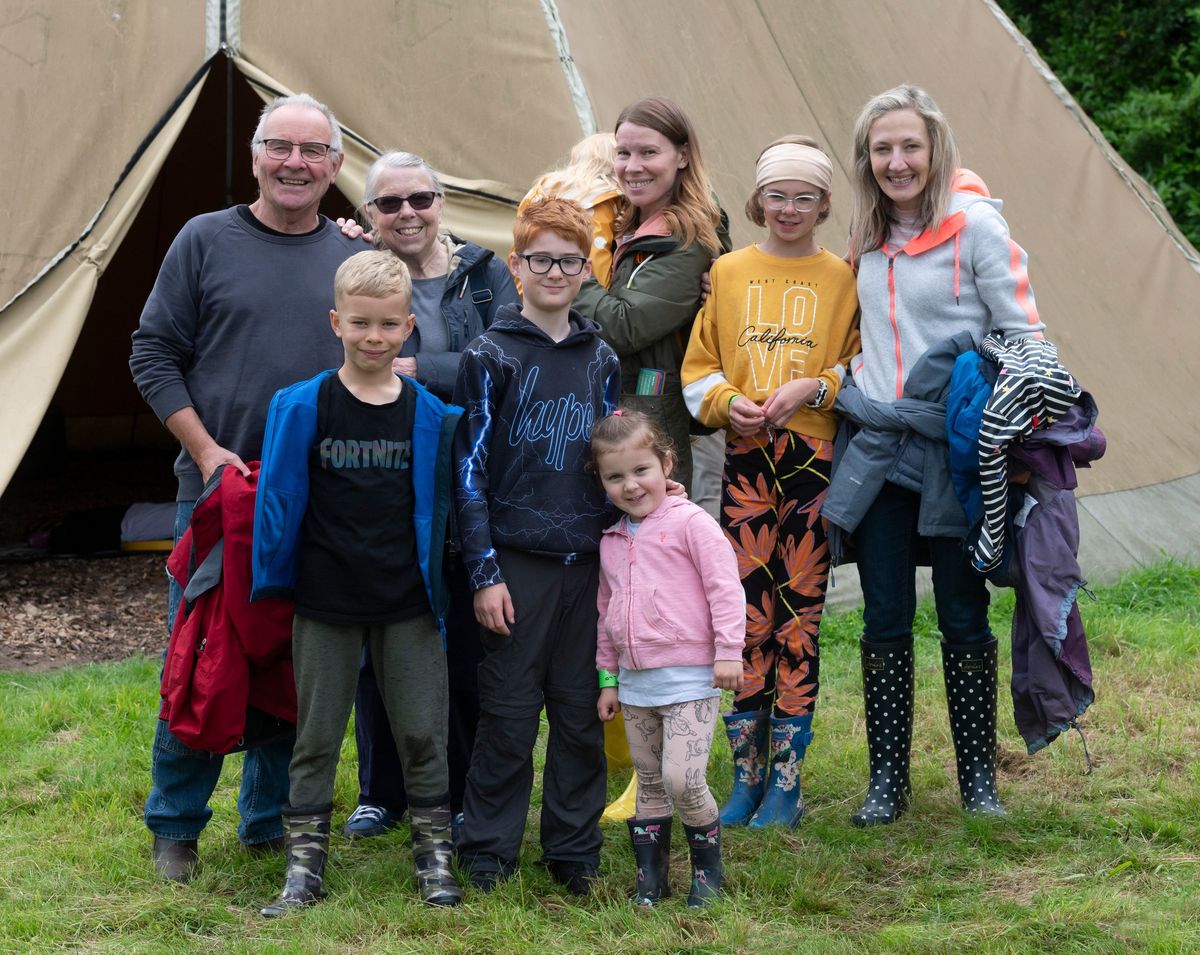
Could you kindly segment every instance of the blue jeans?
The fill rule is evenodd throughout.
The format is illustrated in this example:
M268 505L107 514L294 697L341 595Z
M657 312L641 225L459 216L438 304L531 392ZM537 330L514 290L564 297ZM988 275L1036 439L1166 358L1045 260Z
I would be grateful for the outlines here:
M224 756L188 748L171 733L165 720L158 719L152 749L152 787L145 804L144 817L147 827L157 836L177 840L196 839L213 814L208 804L220 776ZM245 844L256 844L280 837L283 833L281 811L288 798L288 771L294 740L290 737L246 752L238 801L239 816L238 837ZM170 579L168 594L168 633L173 628L176 612L182 599L182 588ZM175 541L179 539L187 528L195 502L179 502L175 528Z
M917 529L920 495L887 481L853 535L864 602L864 640L882 644L911 640L916 604L915 569L925 547L931 567L938 623L944 642L954 644L979 644L993 639L988 622L989 595L984 577L969 566L958 538L921 538Z

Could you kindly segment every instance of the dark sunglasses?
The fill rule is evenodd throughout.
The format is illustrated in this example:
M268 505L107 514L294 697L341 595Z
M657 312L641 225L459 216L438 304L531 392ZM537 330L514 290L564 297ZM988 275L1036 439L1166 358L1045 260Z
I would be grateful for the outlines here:
M406 202L410 205L414 211L423 211L429 209L441 193L433 191L419 191L406 196L387 195L374 198L367 205L373 205L383 214L391 214L398 213Z

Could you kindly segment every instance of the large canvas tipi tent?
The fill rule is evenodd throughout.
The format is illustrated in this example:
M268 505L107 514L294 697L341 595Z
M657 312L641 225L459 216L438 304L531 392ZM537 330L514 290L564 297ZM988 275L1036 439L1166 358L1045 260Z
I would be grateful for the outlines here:
M378 147L418 151L447 176L449 223L458 233L504 249L514 201L583 134L610 126L623 104L651 92L681 101L695 122L715 184L742 243L753 235L740 215L758 148L783 132L808 132L826 143L837 158L833 217L821 233L827 246L843 252L849 198L845 163L854 116L869 95L902 81L931 90L955 128L965 160L1002 199L1015 236L1028 250L1039 307L1066 365L1097 395L1111 451L1081 485L1086 564L1095 572L1172 553L1195 558L1200 528L1200 422L1189 376L1200 355L1200 260L1150 190L1115 154L991 0L944 4L873 0L760 1L754 4L682 0L367 0L342 5L304 0L181 0L151 4L30 0L0 11L0 118L7 133L0 193L0 489L6 486L52 402L66 413L72 442L134 441L162 433L127 382L128 339L165 247L187 216L253 197L247 143L257 105L277 93L303 90L330 104L346 129L348 149L337 212L361 200L362 174Z

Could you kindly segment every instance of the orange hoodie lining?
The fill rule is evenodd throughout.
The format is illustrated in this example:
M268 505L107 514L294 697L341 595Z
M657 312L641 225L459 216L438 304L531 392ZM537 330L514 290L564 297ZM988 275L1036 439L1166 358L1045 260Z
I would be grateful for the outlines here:
M928 228L919 235L910 240L901 250L910 255L919 255L943 243L963 229L966 224L966 214L962 209L946 217L937 230L933 231Z

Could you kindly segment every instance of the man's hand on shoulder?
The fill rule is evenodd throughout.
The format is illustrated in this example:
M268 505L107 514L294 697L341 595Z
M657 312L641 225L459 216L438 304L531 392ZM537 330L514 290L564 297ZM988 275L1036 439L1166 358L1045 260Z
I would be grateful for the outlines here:
M373 243L373 233L367 231L352 218L344 218L340 217L336 219L336 223L343 235L349 238L361 238L368 243Z
M404 375L411 378L417 378L417 364L415 356L398 357L393 360L393 371L395 374Z

